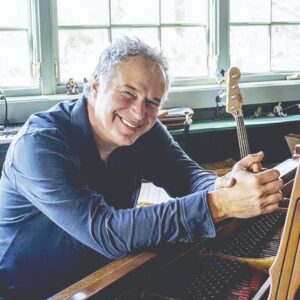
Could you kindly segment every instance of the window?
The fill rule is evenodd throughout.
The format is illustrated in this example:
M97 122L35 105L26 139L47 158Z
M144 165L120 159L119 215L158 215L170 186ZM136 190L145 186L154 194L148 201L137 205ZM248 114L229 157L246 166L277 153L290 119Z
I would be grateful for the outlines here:
M299 71L300 67L300 2L297 0L270 0L266 1L256 0L243 1L237 0L230 0L230 64L239 66L242 72L246 73L259 73L280 72Z
M70 77L81 83L92 74L102 49L121 35L137 36L146 42L161 48L169 59L172 85L188 85L215 84L215 69L228 69L230 65L237 65L243 73L242 81L285 79L286 73L300 71L300 1L294 0L122 0L0 0L1 17L0 22L0 88L4 87L7 96L41 95L50 95L65 93L65 86Z
M36 49L34 49L34 43L31 28L32 28L31 23L30 2L25 0L9 0L11 1L0 0L1 15L0 20L0 71L0 87L2 88L31 87L36 86L37 82L36 65L35 66Z
M170 73L173 78L197 77L208 77L208 0L131 0L57 0L58 55L59 75L59 82L63 83L72 77L81 82L84 77L89 77L103 48L122 35L136 36L156 47L161 47L170 61ZM73 13L66 13L71 6Z

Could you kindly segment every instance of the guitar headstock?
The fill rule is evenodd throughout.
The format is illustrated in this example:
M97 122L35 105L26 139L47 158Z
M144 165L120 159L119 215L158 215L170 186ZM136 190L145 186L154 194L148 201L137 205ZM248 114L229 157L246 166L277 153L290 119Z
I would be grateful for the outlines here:
M232 67L228 70L227 74L226 85L227 90L226 105L226 111L234 116L234 117L241 116L242 114L243 97L239 88L238 83L241 75L240 70L236 67Z

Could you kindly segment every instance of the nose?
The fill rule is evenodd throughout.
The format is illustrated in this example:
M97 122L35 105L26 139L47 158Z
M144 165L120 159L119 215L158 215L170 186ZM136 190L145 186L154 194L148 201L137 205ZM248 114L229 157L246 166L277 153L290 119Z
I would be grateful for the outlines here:
M144 119L145 115L145 102L143 101L135 101L135 102L132 106L132 112L134 117L136 121L142 121Z

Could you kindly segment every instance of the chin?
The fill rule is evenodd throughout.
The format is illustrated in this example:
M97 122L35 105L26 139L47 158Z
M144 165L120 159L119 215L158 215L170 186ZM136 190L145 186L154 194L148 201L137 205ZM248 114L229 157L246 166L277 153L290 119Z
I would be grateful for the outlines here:
M134 144L138 137L126 137L122 136L124 137L120 137L118 140L117 144L120 146L129 146L133 144Z

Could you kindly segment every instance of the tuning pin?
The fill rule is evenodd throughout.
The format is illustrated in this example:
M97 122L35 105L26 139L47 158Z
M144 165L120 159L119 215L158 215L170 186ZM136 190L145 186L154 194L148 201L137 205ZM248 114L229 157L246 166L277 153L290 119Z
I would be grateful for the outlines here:
M225 71L224 69L218 70L220 69L216 69L215 73L215 77L216 81L219 85L223 85L225 82L225 77L224 79Z
M226 90L220 90L218 93L219 98L222 98L227 95Z

